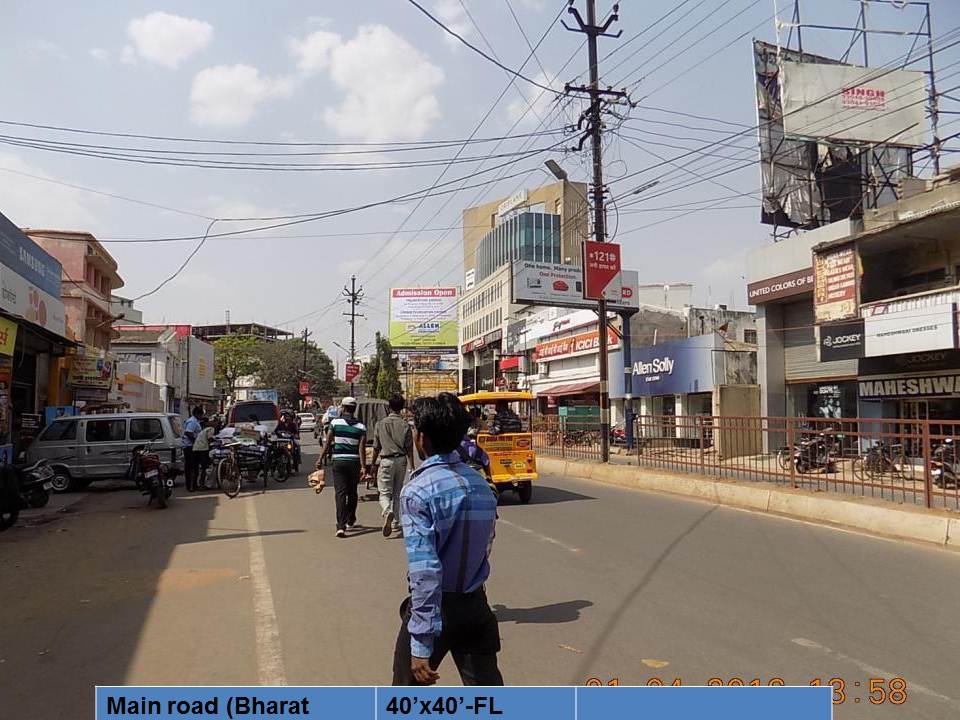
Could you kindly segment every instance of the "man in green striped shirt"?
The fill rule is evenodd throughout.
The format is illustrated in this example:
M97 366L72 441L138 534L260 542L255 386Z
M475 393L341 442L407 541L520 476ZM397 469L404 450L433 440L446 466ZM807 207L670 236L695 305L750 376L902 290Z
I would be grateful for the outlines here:
M336 505L336 536L341 538L346 537L346 531L353 528L356 523L356 513L358 501L358 485L362 477L366 448L366 427L355 418L357 403L356 398L346 397L341 402L340 417L334 419L330 422L320 457L324 458L328 448L332 447L332 467ZM323 468L318 460L317 469Z

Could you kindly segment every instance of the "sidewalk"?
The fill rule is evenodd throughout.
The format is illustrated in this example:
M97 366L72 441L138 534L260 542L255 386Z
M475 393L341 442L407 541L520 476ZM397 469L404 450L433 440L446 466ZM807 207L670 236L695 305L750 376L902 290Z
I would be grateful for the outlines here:
M608 464L592 461L560 459L541 455L537 460L539 471L546 474L555 474L645 490L695 498L713 503L860 531L876 535L933 544L960 553L960 514L945 510L929 509L886 501L789 488L762 482L741 482L639 467L615 462Z

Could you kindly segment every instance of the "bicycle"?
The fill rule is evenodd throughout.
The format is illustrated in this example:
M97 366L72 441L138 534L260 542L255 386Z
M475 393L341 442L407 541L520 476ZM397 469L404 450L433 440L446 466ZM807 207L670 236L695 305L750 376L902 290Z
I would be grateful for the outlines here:
M852 470L855 477L861 480L866 478L872 481L877 478L889 474L893 479L914 480L916 475L916 469L905 453L905 446L901 444L891 444L879 442L867 450L863 455L859 456L853 461Z

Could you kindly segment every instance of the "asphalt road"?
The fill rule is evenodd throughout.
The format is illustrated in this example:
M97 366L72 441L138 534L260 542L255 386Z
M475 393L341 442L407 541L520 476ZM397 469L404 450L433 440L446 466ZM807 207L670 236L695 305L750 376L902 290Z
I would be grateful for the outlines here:
M579 684L592 677L640 685L658 677L666 683L704 684L711 678L805 683L843 678L846 700L837 710L836 718L955 718L960 716L960 622L960 556L932 548L898 543L702 503L558 477L543 477L526 507L509 495L502 500L488 593L501 622L503 674L509 684ZM406 591L402 540L381 537L377 502L360 503L359 521L367 527L345 540L334 538L333 492L314 495L302 475L264 493L252 488L233 501L214 492L176 498L167 510L148 509L140 495L128 490L95 490L51 522L23 525L0 535L0 705L4 715L42 719L91 717L94 684L388 684L400 603ZM870 678L906 679L906 705L870 705L867 695ZM441 666L441 683L460 682L450 661Z

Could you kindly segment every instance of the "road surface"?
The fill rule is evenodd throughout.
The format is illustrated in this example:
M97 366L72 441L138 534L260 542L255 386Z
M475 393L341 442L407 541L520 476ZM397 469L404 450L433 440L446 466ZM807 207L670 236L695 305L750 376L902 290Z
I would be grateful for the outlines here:
M806 683L841 678L847 687L836 718L960 718L960 622L960 555L676 498L552 476L540 479L531 505L520 505L512 495L502 500L488 593L501 622L503 674L509 684L580 684L592 677L639 685L657 679L702 685L712 678ZM367 527L345 540L334 538L333 491L315 496L301 475L264 493L252 488L233 501L215 492L178 496L167 510L148 509L140 495L129 490L92 490L68 512L48 522L23 525L0 535L0 705L10 717L87 718L95 684L388 684L400 603L407 587L402 540L382 538L376 502L361 503L358 521ZM908 694L904 707L868 703L870 678L905 678ZM441 666L442 683L460 682L450 661Z

